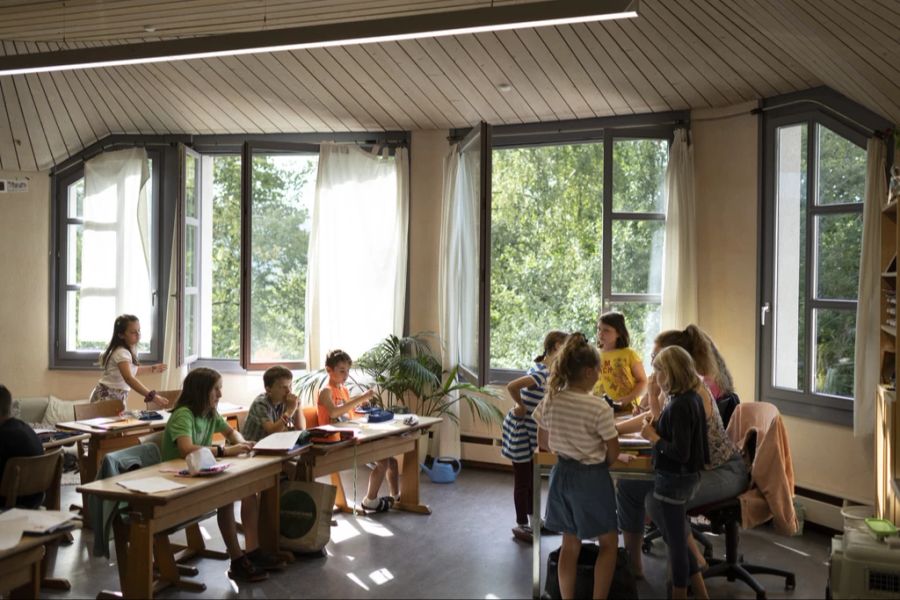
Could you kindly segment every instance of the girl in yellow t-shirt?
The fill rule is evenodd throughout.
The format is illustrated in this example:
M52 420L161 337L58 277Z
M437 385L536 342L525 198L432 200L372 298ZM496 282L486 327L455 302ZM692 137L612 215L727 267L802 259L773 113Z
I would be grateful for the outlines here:
M630 338L623 314L619 312L608 312L601 315L598 322L597 337L601 355L601 372L593 391L596 396L605 396L612 402L616 410L631 410L647 388L647 377L640 356L629 346Z

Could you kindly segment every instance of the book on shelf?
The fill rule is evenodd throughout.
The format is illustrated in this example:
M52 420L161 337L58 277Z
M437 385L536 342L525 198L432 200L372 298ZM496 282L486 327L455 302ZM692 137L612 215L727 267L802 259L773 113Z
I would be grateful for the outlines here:
M891 328L896 328L896 319L892 318L889 318L885 320L885 325Z
M887 315L891 316L896 317L896 305L889 305L886 309L886 311Z

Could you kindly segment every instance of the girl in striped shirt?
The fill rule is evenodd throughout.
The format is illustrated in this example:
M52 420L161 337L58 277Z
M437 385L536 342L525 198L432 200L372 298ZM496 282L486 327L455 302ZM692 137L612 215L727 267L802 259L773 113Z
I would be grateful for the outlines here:
M560 331L551 331L544 337L543 354L535 358L535 363L525 375L514 380L507 385L507 390L515 403L506 416L502 424L502 439L501 454L512 461L514 476L514 502L516 513L516 526L512 531L515 538L530 543L532 539L532 530L529 522L533 512L533 455L537 445L537 425L531 417L533 410L544 397L544 387L549 373L547 365L567 338L567 333Z
M606 598L615 569L617 554L617 527L615 494L608 467L618 455L619 446L612 407L591 393L601 370L599 353L582 333L572 333L551 365L547 394L533 412L533 417L542 430L547 430L550 450L558 455L558 461L551 472L546 522L549 529L562 532L563 537L558 566L559 589L562 598L574 598L577 564L582 540L596 538L601 546L594 568L593 598Z

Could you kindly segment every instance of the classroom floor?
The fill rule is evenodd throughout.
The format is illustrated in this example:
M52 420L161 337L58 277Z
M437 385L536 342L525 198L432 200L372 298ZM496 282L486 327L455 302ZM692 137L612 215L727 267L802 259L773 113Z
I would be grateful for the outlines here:
M531 596L532 547L513 540L512 473L464 468L454 484L437 485L422 474L422 497L434 513L428 516L393 511L364 518L339 514L325 558L300 558L283 572L271 574L266 582L236 585L226 575L228 562L202 558L195 562L208 589L202 595L169 588L159 596L165 598L478 598L527 598ZM763 528L743 533L741 551L747 561L793 569L796 574L796 590L784 591L783 580L764 576L760 578L770 598L823 598L825 589L830 538L826 533L808 530L801 538L786 538ZM76 531L73 545L61 547L53 575L70 578L72 590L66 593L42 592L42 598L93 598L101 590L119 589L115 562L91 557L92 533ZM657 541L650 555L644 555L646 580L637 582L641 598L665 598L665 546ZM756 598L744 583L715 579L708 582L711 598ZM214 517L203 523L211 549L224 549ZM559 545L560 537L543 537L542 546L544 566L547 554ZM71 486L63 486L63 506L82 501ZM718 556L723 550L723 538L712 539ZM348 474L344 473L348 496L353 493ZM357 488L364 491L363 472Z

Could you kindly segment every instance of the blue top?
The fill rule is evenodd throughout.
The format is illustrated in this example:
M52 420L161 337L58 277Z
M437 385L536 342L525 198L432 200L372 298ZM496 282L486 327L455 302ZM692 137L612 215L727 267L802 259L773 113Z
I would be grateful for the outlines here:
M702 399L695 391L687 391L671 397L659 418L656 429L660 438L654 446L653 457L654 470L680 474L696 473L700 471L709 460L709 450L706 421Z
M549 369L542 363L535 363L526 374L534 380L534 384L524 389L519 393L526 410L526 415L522 417L516 417L512 408L507 414L502 424L502 439L501 454L514 462L525 462L530 461L537 446L537 431L538 427L532 416L534 410L544 397L545 393L545 385L549 375Z

